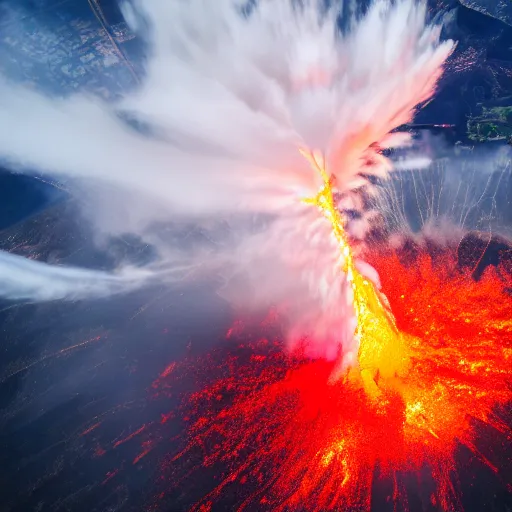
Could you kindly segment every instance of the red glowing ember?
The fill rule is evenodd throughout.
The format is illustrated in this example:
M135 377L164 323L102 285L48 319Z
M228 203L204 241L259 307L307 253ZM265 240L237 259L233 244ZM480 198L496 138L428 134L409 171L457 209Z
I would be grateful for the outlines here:
M189 398L187 417L190 422L188 444L170 463L173 473L181 475L180 488L206 474L212 483L205 496L194 505L195 510L209 510L216 504L225 503L227 508L285 511L371 510L376 480L393 482L394 490L390 494L395 506L407 508L410 474L422 477L429 508L440 510L461 510L456 458L457 450L464 446L482 463L506 483L511 471L510 461L503 461L503 454L493 454L479 438L483 431L501 436L504 448L511 445L510 419L512 344L512 297L504 292L504 283L490 270L478 283L453 271L454 266L445 262L436 269L426 255L413 267L404 267L395 256L387 256L376 263L399 328L406 336L411 363L407 374L383 387L377 401L358 386L342 380L329 385L333 364L289 358L261 343L252 353L217 361L221 378Z

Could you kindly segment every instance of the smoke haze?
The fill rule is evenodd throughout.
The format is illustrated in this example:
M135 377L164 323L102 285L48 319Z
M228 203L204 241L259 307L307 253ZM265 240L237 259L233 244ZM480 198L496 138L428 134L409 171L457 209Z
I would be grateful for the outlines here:
M4 254L0 259L0 293L6 297L41 300L97 296L144 284L147 275L169 275L168 270L184 260L213 269L229 269L228 275L243 277L229 282L221 293L236 304L255 307L278 301L289 305L291 329L288 336L291 347L306 335L315 342L309 345L310 355L336 358L342 344L347 355L356 350L351 290L339 270L340 255L327 221L300 200L315 195L323 182L299 150L313 153L337 179L338 191L347 194L362 187L371 188L367 176L386 177L393 166L380 150L408 144L407 136L389 132L412 119L416 108L431 97L454 43L439 41L440 27L425 25L426 5L407 0L374 2L364 17L352 21L348 33L339 31L339 9L324 9L322 1L261 0L247 13L242 2L199 0L135 0L124 5L125 18L150 48L142 87L113 105L79 93L66 98L50 97L3 79L0 84L0 156L20 172L34 170L72 183L77 193L89 193L87 214L98 232L134 232L157 246L161 259L135 279L84 270L49 266ZM244 233L234 246L206 255L202 252L181 254L178 247L168 247L151 233L155 223L184 220L197 222L227 216L237 218L247 214L265 215L271 220L255 234ZM125 119L130 118L151 127L150 134L135 130ZM373 269L360 260L359 267L368 278L378 281Z

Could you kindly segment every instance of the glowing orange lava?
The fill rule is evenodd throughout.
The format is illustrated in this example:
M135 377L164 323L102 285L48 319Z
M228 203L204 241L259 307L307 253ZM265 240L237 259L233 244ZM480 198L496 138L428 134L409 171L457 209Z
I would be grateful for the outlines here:
M391 311L384 306L384 297L376 289L374 284L367 279L357 270L350 245L344 227L344 221L335 203L333 192L334 184L326 171L321 156L301 150L302 155L308 160L313 168L322 178L323 184L316 197L304 199L305 203L316 206L331 225L333 234L339 246L343 264L340 270L346 275L353 294L353 304L357 325L354 335L359 340L359 348L356 366L345 368L344 362L340 361L330 378L330 382L338 380L345 370L350 369L349 379L353 383L361 382L367 394L377 400L381 395L380 387L394 385L394 380L405 373L409 364L409 356L405 337L397 328Z
M195 510L208 510L216 504L222 509L291 510L325 511L380 510L374 490L379 483L392 482L388 497L398 509L407 509L408 498L413 510L462 510L457 474L460 467L455 456L465 449L487 470L508 483L512 473L509 457L511 438L510 423L512 336L512 298L503 291L505 284L490 270L478 283L456 272L452 260L448 257L436 267L426 254L412 266L403 266L396 255L389 255L374 262L382 277L383 288L395 313L397 327L408 336L403 337L410 359L409 370L391 385L381 387L378 403L361 388L342 381L328 383L334 365L325 362L286 358L279 350L269 351L264 343L251 348L250 356L236 355L210 362L224 376L191 397L188 416L190 423L188 445L174 459L180 474L202 479L201 471L210 472L211 489L195 506ZM501 436L502 453L491 450L488 438ZM411 476L421 482L411 491Z

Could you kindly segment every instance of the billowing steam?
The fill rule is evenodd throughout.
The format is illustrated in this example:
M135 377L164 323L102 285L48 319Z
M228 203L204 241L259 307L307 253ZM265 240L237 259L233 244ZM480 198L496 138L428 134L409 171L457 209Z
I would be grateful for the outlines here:
M256 235L246 234L235 247L208 255L208 266L228 268L243 277L225 286L224 295L246 306L282 301L289 305L292 344L307 334L315 342L310 345L311 354L336 358L342 343L350 353L353 333L353 313L344 278L339 271L339 252L327 222L311 207L300 202L302 198L314 196L322 182L299 150L314 153L337 179L338 191L345 195L368 184L368 175L384 177L393 167L380 150L407 144L407 137L389 132L413 118L415 108L432 96L444 62L452 50L452 42L439 43L440 28L425 25L426 7L411 0L376 1L361 20L353 20L346 34L339 29L339 12L321 1L261 0L251 7L232 0L134 0L125 6L126 18L150 48L143 85L114 106L83 95L54 99L5 81L0 86L0 155L22 172L33 169L98 190L97 201L89 213L99 229L134 231L147 239L154 223L183 219L195 221L229 215L263 214L268 222ZM1 293L9 297L41 299L83 296L117 288L124 281L109 275L26 263L5 255L0 261ZM170 268L179 258L179 250L160 245L159 269ZM135 130L125 119L135 119L149 128L150 134ZM377 280L374 270L361 261L359 266L370 279ZM205 263L202 254L188 254L189 261ZM28 267L23 277L12 269ZM48 291L50 273L56 289Z

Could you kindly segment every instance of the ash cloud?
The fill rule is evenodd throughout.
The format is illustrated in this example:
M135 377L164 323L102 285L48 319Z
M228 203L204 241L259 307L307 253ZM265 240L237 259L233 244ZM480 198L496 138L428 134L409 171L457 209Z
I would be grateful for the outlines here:
M82 93L65 98L48 96L4 79L0 83L0 155L21 173L33 169L66 182L79 194L88 193L86 213L98 232L133 232L156 246L161 259L146 269L149 275L170 279L170 269L185 261L209 271L225 269L225 275L243 275L242 285L227 284L226 295L250 308L280 300L291 304L290 346L306 333L312 338L311 355L337 358L341 345L347 353L358 349L353 336L354 313L345 277L339 273L339 254L326 221L300 200L316 193L322 182L298 150L321 154L328 172L336 176L338 189L347 194L360 187L371 188L366 176L387 177L394 167L380 149L407 145L408 138L389 132L412 119L417 106L431 97L454 43L440 41L440 27L426 25L426 5L408 0L374 2L363 17L351 20L349 31L340 32L338 21L341 7L326 9L322 1L260 0L248 13L243 2L198 0L153 0L149 3L136 0L124 5L127 20L150 48L142 87L112 104ZM119 279L109 274L31 264L6 256L0 260L0 291L5 296L37 299L68 298L119 290ZM236 243L212 253L182 251L155 234L155 225L170 221L205 222L217 218L241 219L253 214L271 219L255 234L243 228ZM143 132L127 124L127 117L150 128ZM372 270L361 261L360 266L375 280ZM147 276L138 276L138 286L146 282ZM24 275L12 272L15 267L23 269Z

